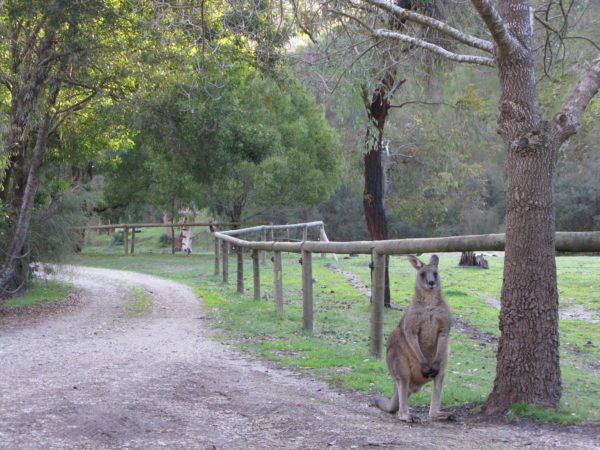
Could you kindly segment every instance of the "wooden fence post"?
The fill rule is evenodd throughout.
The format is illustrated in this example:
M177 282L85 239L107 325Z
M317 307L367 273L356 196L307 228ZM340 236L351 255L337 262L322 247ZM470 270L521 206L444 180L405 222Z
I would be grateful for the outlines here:
M308 233L308 228L305 226L303 229L302 240L303 242L307 241Z
M267 252L265 251L261 251L260 254L261 256L260 263L264 265L265 263L266 265L266 260ZM267 230L265 229L263 229L261 233L261 240L266 242L267 240Z
M222 271L223 283L228 283L228 263L229 243L226 241L222 241L222 263L223 267Z
M175 253L175 231L174 227L171 227L171 234L172 244L171 249L173 256Z
M236 251L237 255L237 292L243 294L244 292L244 270L243 251L243 247L237 247Z
M312 259L312 253L302 250L302 271L303 293L303 329L313 332L313 304Z
M135 227L132 228L131 243L131 250L130 252L132 256L134 254L135 242L135 235L136 231Z
M219 239L215 237L214 244L214 251L215 255L214 268L214 274L215 276L219 275L220 271L220 252L221 244Z
M274 271L274 295L276 310L278 314L283 314L283 293L282 270L282 266L281 251L274 251L273 255Z
M319 237L320 241L324 241L327 242L328 240L325 233L323 224L319 228ZM321 257L324 258L326 258L327 254L325 253L321 253Z
M254 293L253 297L256 301L260 299L260 270L259 251L255 249L252 250L253 272L253 281Z
M124 227L123 232L123 238L124 250L124 254L127 255L128 253L128 237L129 231L128 227Z
M373 267L374 265L372 280L372 303L371 330L370 353L375 357L380 358L382 354L383 336L384 304L385 282L385 255L373 251Z

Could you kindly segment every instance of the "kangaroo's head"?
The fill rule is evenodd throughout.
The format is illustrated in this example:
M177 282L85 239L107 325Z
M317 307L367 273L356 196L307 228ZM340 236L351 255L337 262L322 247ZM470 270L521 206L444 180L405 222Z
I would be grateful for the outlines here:
M440 290L440 282L438 274L438 265L439 259L436 255L432 255L428 264L424 263L415 256L408 254L407 258L411 264L418 272L416 280L416 289L419 289L432 292Z

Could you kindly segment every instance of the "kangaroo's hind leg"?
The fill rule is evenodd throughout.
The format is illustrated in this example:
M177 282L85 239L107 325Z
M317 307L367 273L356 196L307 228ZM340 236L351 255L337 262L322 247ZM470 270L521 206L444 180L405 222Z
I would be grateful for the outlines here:
M397 378L396 381L396 387L398 394L399 403L399 407L397 415L400 420L407 422L420 422L420 419L416 416L410 415L408 405L408 399L410 394L409 379L407 378Z
M434 379L434 383L431 402L428 419L431 420L448 420L453 421L457 420L456 416L450 413L441 413L441 397L444 377L444 373L440 372Z

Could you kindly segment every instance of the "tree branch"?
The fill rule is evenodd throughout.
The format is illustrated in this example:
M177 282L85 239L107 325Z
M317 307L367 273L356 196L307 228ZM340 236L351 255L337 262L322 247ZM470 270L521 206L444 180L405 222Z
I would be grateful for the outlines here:
M373 36L378 37L395 39L400 41L409 43L415 46L428 50L454 62L464 63L480 65L491 67L495 67L495 60L492 58L479 56L459 54L451 52L440 46L431 43L421 39L416 38L400 33L382 29L372 30Z
M66 108L56 111L53 115L52 120L56 120L50 129L49 135L52 135L65 120L73 113L84 108L98 93L98 91L94 91L80 101Z
M562 32L552 27L549 23L542 19L537 16L534 16L535 20L542 25L545 29L554 34L562 40L582 40L587 42L591 45L597 50L600 51L600 46L595 42L591 39L584 36L562 36Z
M493 44L489 41L481 39L463 32L450 26L444 22L413 11L411 11L384 0L362 0L365 2L380 9L382 9L401 19L407 20L436 30L460 42L475 48L485 51L489 53L493 53L494 48Z
M502 51L507 54L521 47L521 45L518 41L507 29L503 20L498 13L489 0L471 0L471 2L485 23L498 47Z
M584 75L580 79L575 87L566 100L561 111L554 117L555 131L557 136L561 144L578 131L580 125L579 120L581 115L600 88L600 53L599 55Z
M416 100L412 101L408 101L401 103L397 105L390 105L390 108L402 108L405 106L415 104L419 104L429 106L437 106L441 105L448 106L453 108L457 108L454 105L443 102L437 102L419 101Z

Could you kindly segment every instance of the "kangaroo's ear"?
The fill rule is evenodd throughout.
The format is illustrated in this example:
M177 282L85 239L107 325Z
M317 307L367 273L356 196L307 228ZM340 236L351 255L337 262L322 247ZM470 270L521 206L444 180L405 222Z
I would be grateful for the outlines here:
M437 255L432 255L429 262L429 265L434 265L432 266L438 267L439 259Z
M417 256L411 255L407 255L406 257L411 264L416 270L420 270L424 265L425 264L416 257Z

